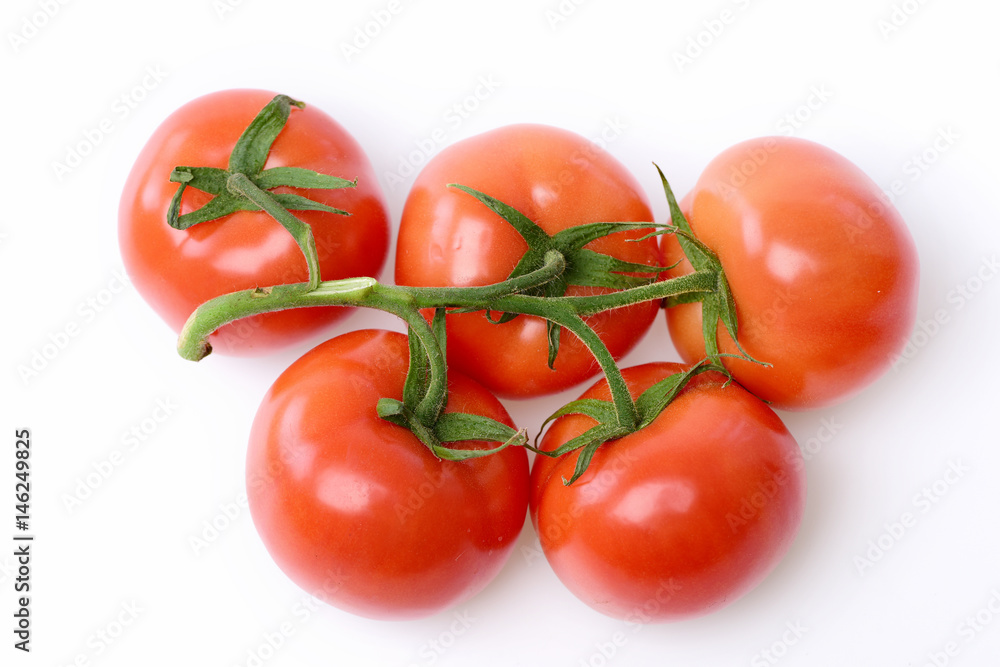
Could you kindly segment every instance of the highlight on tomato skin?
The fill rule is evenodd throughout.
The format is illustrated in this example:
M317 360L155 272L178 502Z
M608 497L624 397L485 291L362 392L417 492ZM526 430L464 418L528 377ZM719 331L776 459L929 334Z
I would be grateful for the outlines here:
M125 268L138 292L171 328L178 332L194 308L216 296L257 286L304 282L309 278L306 263L292 236L277 222L263 211L241 211L179 231L167 225L167 212L178 185L169 178L177 166L227 168L232 150L246 127L276 94L262 90L235 89L211 93L188 102L163 121L140 151L123 188L119 206L119 244ZM346 129L317 107L307 103L304 109L295 107L271 148L265 167L298 167L357 181L356 187L331 190L310 190L301 192L317 202L352 213L349 217L321 211L294 211L295 216L312 226L323 280L380 274L389 248L389 220L385 198L367 155ZM224 326L210 338L215 353L243 356L262 355L307 339L348 314L345 308L323 307L288 310L253 317ZM211 195L188 187L183 196L181 214L192 212L207 203ZM293 188L277 188L277 192L293 192Z
M401 398L408 361L408 342L402 333L361 329L324 342L294 363L276 380L261 403L251 430L246 473L250 514L263 543L279 568L302 589L341 609L364 617L388 620L421 618L455 606L477 594L495 577L509 557L526 519L528 492L528 457L523 447L509 447L496 454L460 461L441 461L409 431L378 417L374 406L380 397ZM477 383L458 373L450 373L448 410L481 414L513 427L510 417L497 399ZM498 443L459 442L455 448L487 448Z
M400 223L395 262L395 281L401 285L442 287L487 285L505 280L528 249L524 239L508 224L477 200L447 185L457 184L478 190L517 209L550 235L572 226L595 222L645 222L654 220L646 195L636 178L615 158L580 135L555 127L531 123L503 127L454 143L435 155L418 175L408 195ZM586 347L571 333L563 330L553 371L548 366L547 323L534 316L522 316L500 325L490 323L481 312L449 316L448 353L450 366L475 379L502 398L527 398L555 393L597 376L599 367ZM653 323L659 306L656 302L646 302L587 318L616 359L629 352ZM644 232L620 232L591 242L586 248L650 267L658 265L659 253L655 238L637 242ZM605 288L570 287L568 294L595 293Z
M905 344L916 321L919 265L915 244L904 220L878 187L859 167L829 148L801 138L765 137L745 141L722 152L710 162L680 205L696 237L713 249L721 262L736 302L741 348L770 367L731 357L722 361L737 380L756 395L780 409L801 410L832 406L853 397L885 373ZM671 340L684 361L691 364L705 356L700 304L694 302L665 309ZM668 235L661 241L665 265L682 262L668 277L691 271L675 238ZM724 329L718 337L722 353L740 353Z
M556 458L536 456L531 475L530 516L546 558L556 575L582 602L605 615L637 623L675 621L704 615L730 605L762 582L788 552L801 523L805 501L805 470L800 448L774 411L736 384L713 372L696 376L649 427L599 447L585 473L568 487L563 481L573 473L575 455ZM558 418L542 438L541 449L550 452L595 424L588 416L572 415ZM622 369L633 395L685 367L676 363L658 362ZM610 394L603 380L584 392L582 398L608 399Z

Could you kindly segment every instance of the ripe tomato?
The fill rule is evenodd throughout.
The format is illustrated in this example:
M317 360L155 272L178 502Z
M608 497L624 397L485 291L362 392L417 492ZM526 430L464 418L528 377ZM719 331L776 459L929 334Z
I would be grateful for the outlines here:
M180 231L170 227L166 222L168 206L179 185L168 180L176 166L227 168L231 150L243 131L275 94L257 90L228 90L202 96L181 107L160 125L138 156L125 185L119 208L119 240L125 267L138 291L173 329L179 331L192 311L200 304L219 295L252 287L307 281L306 261L292 237L282 226L263 211L242 211ZM323 280L379 273L388 249L388 220L383 196L370 163L357 142L334 120L313 106L292 108L290 118L272 146L266 167L293 166L358 181L356 188L300 191L309 198L352 213L350 217L319 211L294 211L294 215L313 226ZM306 308L262 315L235 322L220 329L210 339L214 350L230 354L260 354L307 338L346 313L344 308ZM181 214L198 209L212 196L189 187L183 195ZM278 188L275 192L293 192L292 188Z
M724 363L740 383L779 409L808 409L834 404L860 391L885 371L915 324L919 265L914 244L904 221L878 188L858 167L828 148L797 138L763 138L746 141L723 152L709 164L681 206L696 236L716 252L726 273L736 302L741 346L754 358L774 365L770 368L742 360L726 359ZM691 364L705 355L700 303L668 308L667 319L672 341L683 359ZM667 266L683 257L675 238L665 237L663 247ZM720 351L737 353L731 339L720 326ZM686 260L672 275L691 270Z
M456 462L438 460L411 432L376 416L376 401L383 397L401 399L408 362L407 337L393 332L365 330L347 333L319 345L288 368L274 383L261 404L252 427L247 460L247 483L250 512L264 544L280 568L303 589L344 610L367 617L392 619L424 616L460 603L481 590L501 569L526 519L528 466L525 449L513 446L489 456ZM479 414L512 425L500 402L476 382L451 371L448 410ZM451 445L458 448L487 447L497 443L462 443Z
M652 221L652 216L645 196L635 178L609 154L575 133L542 125L515 125L497 129L453 144L434 157L418 176L404 206L398 239L394 279L398 284L416 286L479 286L506 280L528 247L516 230L472 196L447 186L453 183L479 190L517 209L550 235L569 227L590 222ZM501 325L489 323L481 312L448 316L448 357L450 365L477 380L499 396L524 398L559 391L594 376L599 369L590 352L569 332L561 331L559 352L553 370L548 369L547 323L535 317L523 316ZM647 303L604 313L588 319L616 358L625 354L642 337L654 319L658 304ZM642 233L620 232L589 243L586 248L638 264L657 265L656 241L634 242ZM597 293L598 288L570 287L568 294Z
M696 376L647 428L599 447L585 473L569 487L562 483L574 473L575 453L555 459L538 455L532 469L530 512L546 558L561 581L581 600L604 614L634 622L666 621L697 616L730 604L758 584L786 553L798 529L804 506L804 467L799 447L774 412L734 382L724 387L725 378L715 372ZM543 437L540 449L550 452L595 424L591 418L573 414L557 419ZM633 395L684 367L678 364L659 362L624 369L623 373ZM586 398L610 399L610 394L603 379L582 395Z

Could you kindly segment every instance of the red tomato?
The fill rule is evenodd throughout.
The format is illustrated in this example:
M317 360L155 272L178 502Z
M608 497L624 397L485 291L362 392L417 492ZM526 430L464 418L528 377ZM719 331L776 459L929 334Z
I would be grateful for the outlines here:
M167 226L167 209L178 184L168 180L176 166L227 168L231 149L247 126L275 94L256 90L229 90L206 95L186 104L164 121L141 151L125 185L119 209L119 239L125 267L138 291L174 330L179 331L192 311L200 304L222 294L253 287L307 281L308 275L305 259L292 237L280 224L262 211L242 211L180 231ZM304 109L292 108L290 118L273 145L265 168L292 165L359 182L355 188L332 190L303 190L299 194L351 213L351 217L316 211L296 211L292 214L313 226L323 279L378 275L388 249L388 222L383 196L370 163L357 142L334 120L312 105ZM210 338L214 351L230 354L260 354L308 338L346 313L342 308L306 308L256 316L224 326ZM189 187L183 196L181 214L201 208L212 196ZM293 192L292 188L277 188L275 192Z
M440 461L409 431L379 418L375 411L378 398L401 398L408 361L407 337L393 332L365 330L348 333L321 344L289 367L274 383L259 408L251 432L247 463L248 499L254 523L274 561L298 585L335 606L365 617L396 619L426 616L462 602L481 590L496 575L507 558L525 521L528 490L528 464L525 449L512 446L498 453L461 462ZM452 371L448 410L479 414L512 425L501 403L474 381ZM497 443L463 443L451 445L457 448L495 447Z
M647 428L599 447L585 473L569 487L562 483L573 475L576 453L554 459L537 455L531 479L531 517L546 557L560 580L581 600L604 614L636 623L690 618L722 608L752 589L773 569L792 543L802 517L805 493L804 467L799 447L774 412L734 382L725 387L722 375L710 373L697 376ZM593 419L573 414L556 420L545 434L540 448L549 452L593 426ZM633 396L683 367L678 364L662 362L623 369ZM610 394L603 380L583 394L584 398L610 399Z
M858 167L828 148L797 138L760 138L741 143L723 152L709 164L681 206L696 236L714 250L723 265L736 303L741 344L752 357L773 364L770 368L742 360L726 359L724 363L740 383L777 408L808 409L834 404L855 394L883 374L905 342L915 322L918 285L918 259L913 241L904 221L878 188ZM692 363L704 357L700 303L668 308L667 319L673 343L684 360ZM675 238L666 236L663 246L667 266L683 257ZM731 338L720 328L720 350L737 353ZM691 270L686 261L673 275Z
M550 235L572 226L590 222L652 221L651 211L639 184L618 161L583 137L561 129L538 125L515 125L494 130L457 143L439 152L418 175L404 207L398 239L395 274L397 284L416 286L479 286L506 280L528 247L515 229L468 194L446 186L455 183L479 190L517 209ZM521 398L556 392L592 377L600 370L589 351L570 333L563 330L554 371L549 370L546 322L526 315L502 325L490 324L481 312L448 317L448 363L500 396ZM588 319L616 358L625 354L645 333L655 317L657 304L651 302L604 313ZM634 242L642 233L617 233L590 243L586 248L632 262L655 266L658 260L655 241ZM568 294L597 293L598 288L570 288Z

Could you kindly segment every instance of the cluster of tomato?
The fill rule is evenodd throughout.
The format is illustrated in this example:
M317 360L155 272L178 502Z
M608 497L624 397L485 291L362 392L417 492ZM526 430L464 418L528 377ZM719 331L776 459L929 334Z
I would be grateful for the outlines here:
M680 206L695 239L720 261L739 322L738 336L720 327L713 356L728 372L704 372L682 385L662 412L634 432L587 451L589 465L573 482L577 456L548 456L595 426L587 410L567 410L550 421L533 455L517 445L477 459L441 460L410 431L376 414L378 399L402 397L412 350L405 335L386 331L350 331L321 344L290 366L271 386L254 420L247 457L247 487L254 524L277 565L297 584L342 609L373 618L411 618L434 613L468 599L489 584L511 554L528 514L552 570L578 598L607 615L654 622L703 614L732 602L760 582L788 550L802 518L805 490L802 453L773 408L801 410L828 406L854 395L885 371L915 320L918 265L914 245L903 222L872 181L846 159L814 142L767 137L733 146L711 162ZM529 247L524 238L490 208L449 184L472 187L514 208L550 235L588 222L655 222L646 196L636 179L608 153L573 133L542 125L507 126L457 143L437 153L414 181L399 223L394 279L398 285L444 287L491 285L508 280ZM196 99L165 120L142 151L123 191L119 227L125 265L139 292L178 332L198 305L220 295L256 287L305 282L310 276L294 239L266 213L250 205L181 231L165 221L179 185L169 179L176 165L227 168L235 143L272 93L234 89ZM457 312L447 315L448 412L474 413L514 427L498 397L524 399L565 390L601 373L590 348L563 328L551 368L553 328L539 317ZM315 107L295 108L266 154L268 167L296 166L357 181L354 187L318 191L315 201L351 213L345 218L320 209L294 212L312 228L323 281L379 274L389 248L390 224L378 182L363 149L340 125ZM656 362L620 370L632 398L713 353L702 299L677 297L628 303L584 318L615 359L639 342L664 304L672 342L686 363ZM314 336L344 314L345 308L315 306L261 314L227 324L211 335L211 346L226 354L258 354ZM679 235L622 231L595 239L586 248L668 279L694 271ZM611 399L608 381L601 380L581 396L581 406ZM189 188L179 202L181 212L198 210L212 197ZM613 293L613 288L569 283L566 296ZM470 439L466 450L497 445Z

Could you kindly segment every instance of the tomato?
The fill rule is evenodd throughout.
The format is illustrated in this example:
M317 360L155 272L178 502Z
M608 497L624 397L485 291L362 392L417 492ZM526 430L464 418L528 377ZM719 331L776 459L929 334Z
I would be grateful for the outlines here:
M142 149L128 177L120 200L119 219L120 247L126 269L138 292L174 330L179 331L192 311L203 302L223 294L252 287L307 281L308 273L304 257L289 232L262 211L242 211L180 231L172 228L166 222L168 205L179 185L168 180L175 166L226 168L236 139L275 94L258 90L228 90L201 96L180 108L163 122ZM273 144L265 167L294 166L357 181L356 188L300 191L307 197L353 214L349 217L321 211L294 211L294 215L313 226L323 280L377 274L383 266L389 242L388 220L383 195L368 159L357 142L333 119L313 106L292 109L289 120ZM263 353L306 339L345 314L344 308L306 308L256 316L223 327L210 338L214 351L242 355ZM183 195L181 214L198 209L212 196L189 187ZM292 188L277 188L275 192L293 192Z
M528 491L528 460L524 448L514 446L484 457L455 462L438 460L410 431L379 418L375 411L378 398L401 398L408 361L407 337L395 332L364 330L343 334L316 347L289 367L275 382L263 400L252 427L247 458L248 501L254 524L276 564L299 586L335 606L367 618L400 619L425 616L460 603L481 590L500 570L525 522ZM450 372L448 410L479 414L513 426L499 400L471 379ZM493 447L497 444L464 442L451 445L456 448Z
M417 286L478 286L505 280L529 247L515 229L470 195L446 186L455 183L479 190L517 209L550 235L569 227L590 222L647 222L653 220L645 195L632 175L610 155L582 137L562 129L539 125L514 125L497 129L453 144L436 155L418 175L406 201L400 224L394 277L398 284ZM547 323L535 317L522 316L501 325L491 324L481 312L448 317L448 358L451 366L469 375L500 396L522 398L560 391L594 376L600 370L589 351L571 333L562 330L554 372L548 368ZM634 346L655 319L657 305L649 302L587 318L617 359ZM658 259L656 241L635 242L640 232L619 232L589 243L586 248L637 263L656 266ZM570 287L568 294L596 293L607 289Z
M713 249L721 261L736 302L741 345L752 357L773 365L766 367L743 360L725 359L725 364L740 383L779 409L808 409L831 405L851 397L884 373L904 344L915 322L918 286L918 259L913 241L903 219L874 182L846 158L819 144L796 138L760 138L737 144L711 161L681 205L695 235ZM671 337L681 357L690 364L705 356L700 303L668 308L667 319ZM667 266L682 258L676 239L669 237L662 243ZM720 334L720 350L730 353L738 352L724 329ZM686 261L674 274L691 270Z
M572 453L555 459L538 455L532 468L530 514L545 556L559 579L581 600L602 613L633 622L653 622L689 618L717 610L751 590L775 567L793 541L802 517L805 496L804 465L799 448L776 414L764 403L716 372L696 376L648 427L598 447L586 472L569 487L562 483L573 475L577 455ZM588 416L572 415L556 419L543 438L540 449L550 452L595 424ZM622 370L633 396L683 367L676 363L658 362ZM602 380L583 394L584 398L610 399L607 383Z

